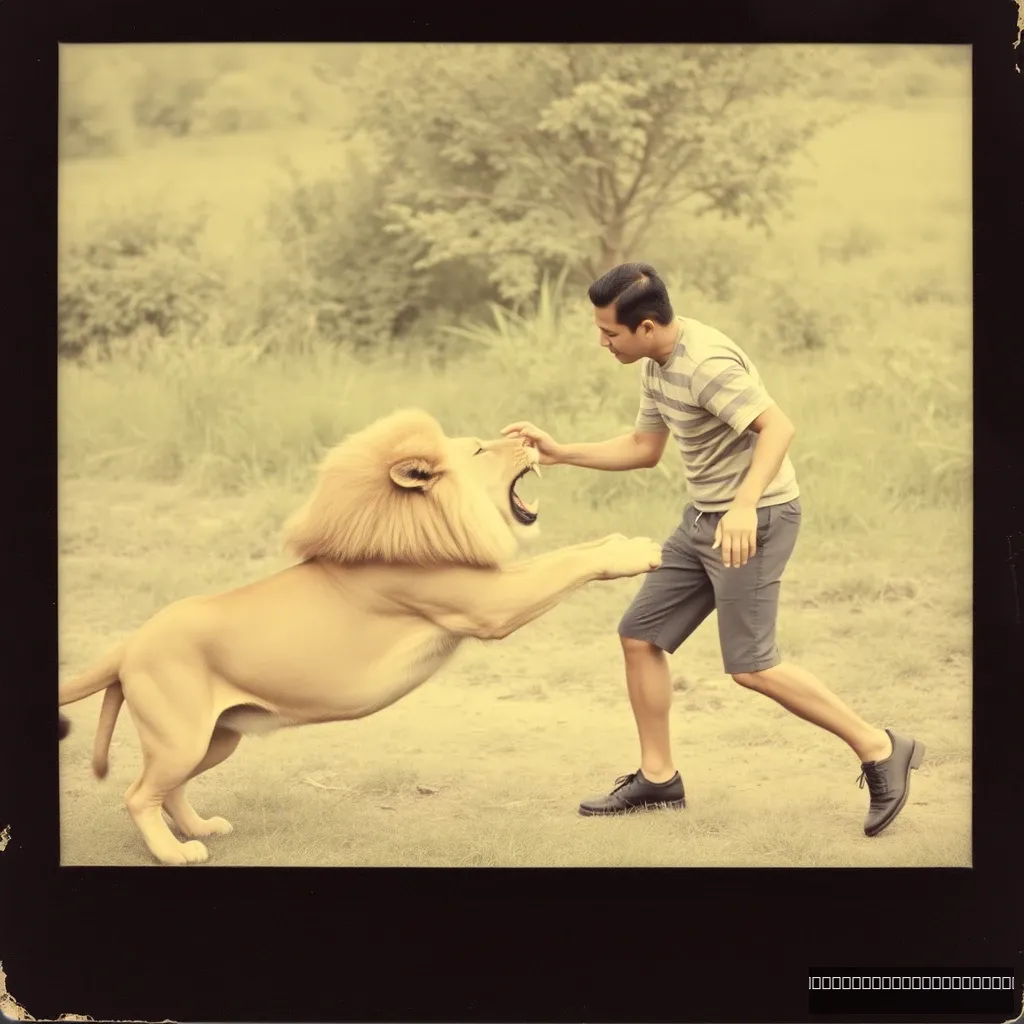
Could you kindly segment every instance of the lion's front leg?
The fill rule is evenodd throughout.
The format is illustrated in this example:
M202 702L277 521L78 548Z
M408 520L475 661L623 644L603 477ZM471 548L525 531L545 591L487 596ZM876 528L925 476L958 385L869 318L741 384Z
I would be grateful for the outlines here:
M647 538L627 538L622 535L613 535L602 540L554 552L507 568L494 583L489 602L484 602L497 638L504 638L549 611L570 594L592 581L629 577L645 573L659 566L661 561L661 545Z
M404 612L412 612L452 635L489 640L504 638L548 611L588 582L636 576L658 567L661 561L661 545L650 539L612 535L599 541L575 545L498 568L444 567L430 574L403 572L382 579L383 595Z
M458 603L446 616L447 628L483 639L502 639L549 611L572 593L590 582L641 575L661 564L661 545L647 538L629 538L614 534L599 541L578 545L542 555L492 571L460 576L458 596L451 587L445 602L449 607Z

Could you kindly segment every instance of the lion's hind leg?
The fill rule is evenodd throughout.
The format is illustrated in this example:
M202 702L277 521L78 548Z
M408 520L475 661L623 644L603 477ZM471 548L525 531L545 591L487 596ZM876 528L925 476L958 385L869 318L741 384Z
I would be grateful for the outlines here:
M142 772L125 794L124 802L152 855L163 864L176 865L205 862L209 855L205 846L195 839L182 843L174 835L163 817L162 808L165 800L188 780L208 755L215 723L206 699L207 691L186 668L176 666L174 680L163 667L158 679L148 673L135 673L122 679L139 734L143 760ZM168 699L168 693L174 693L174 700Z
M177 788L187 775L188 769L180 756L168 756L166 752L151 753L144 751L142 773L125 794L125 804L133 820L140 831L148 849L157 860L166 865L179 865L205 862L209 855L205 845L195 840L182 843L172 833L162 814L162 804L167 794Z
M241 734L231 729L215 727L206 754L200 762L188 775L188 779L165 796L162 807L170 816L176 828L187 837L194 838L217 834L226 834L232 831L232 824L220 816L202 818L188 800L185 790L188 781L226 760L236 749L241 739Z

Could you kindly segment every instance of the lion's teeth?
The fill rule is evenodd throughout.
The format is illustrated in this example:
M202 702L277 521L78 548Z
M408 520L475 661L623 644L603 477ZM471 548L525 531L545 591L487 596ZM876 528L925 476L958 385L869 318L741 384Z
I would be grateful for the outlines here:
M530 469L540 477L542 476L539 464L535 463L531 463Z
M531 513L534 514L538 513L540 499L539 498L532 503L523 502L524 507Z

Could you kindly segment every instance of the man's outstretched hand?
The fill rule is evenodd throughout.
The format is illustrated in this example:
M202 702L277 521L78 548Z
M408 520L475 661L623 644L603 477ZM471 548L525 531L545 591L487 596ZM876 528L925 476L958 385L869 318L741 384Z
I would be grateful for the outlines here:
M524 438L529 445L537 450L540 457L540 465L553 465L559 463L559 452L560 446L551 436L528 421L520 421L504 427L501 431L502 435Z

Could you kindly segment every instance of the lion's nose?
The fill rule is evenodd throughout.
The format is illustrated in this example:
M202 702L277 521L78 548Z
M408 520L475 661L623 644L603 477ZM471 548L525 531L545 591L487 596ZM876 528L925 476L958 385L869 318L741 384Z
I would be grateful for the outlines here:
M524 447L526 442L524 438L516 437L504 437L489 443L488 447L499 448L503 448L515 450Z

